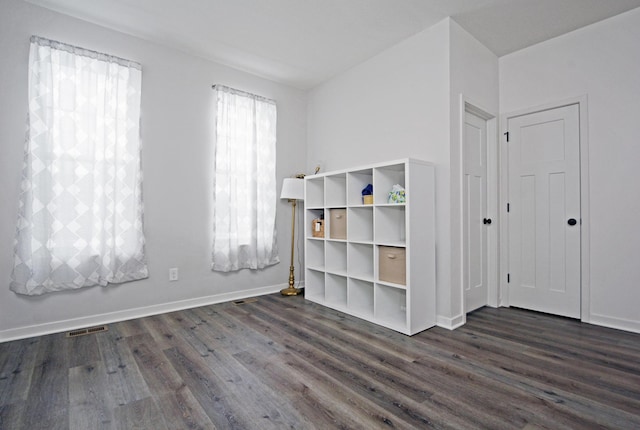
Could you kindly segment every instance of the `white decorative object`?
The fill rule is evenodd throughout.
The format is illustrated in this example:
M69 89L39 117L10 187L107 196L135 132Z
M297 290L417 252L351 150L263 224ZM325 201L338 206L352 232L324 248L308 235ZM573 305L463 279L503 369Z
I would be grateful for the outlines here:
M406 193L405 189L402 185L398 184L394 184L391 191L389 192L388 199L388 203L393 204L406 203Z
M394 161L305 177L305 298L309 300L395 330L409 336L436 325L434 167L429 163L411 159ZM346 239L335 239L313 236L313 220L336 209L346 209ZM401 186L412 197L403 203L388 203L388 193L395 185ZM361 190L368 184L373 184L374 205L363 204ZM382 279L398 279L399 284L381 280L381 257L384 261ZM330 223L324 228L331 231L331 218L324 218Z
M141 68L137 63L34 36L31 40L29 59L29 114L13 272L10 288L17 293L29 295L137 280L148 276L144 250L140 129Z

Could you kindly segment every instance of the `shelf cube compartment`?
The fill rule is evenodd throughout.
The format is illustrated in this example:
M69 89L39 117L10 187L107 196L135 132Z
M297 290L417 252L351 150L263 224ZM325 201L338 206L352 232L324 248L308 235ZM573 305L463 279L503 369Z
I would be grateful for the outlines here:
M361 316L368 317L373 317L374 313L374 284L370 282L349 278L348 283L348 307Z
M329 209L330 215L329 227L330 233L330 238L333 239L347 240L347 214L346 209L342 208L338 209Z
M325 269L329 272L339 274L346 275L347 271L347 244L344 242L338 242L326 241L326 258Z
M325 246L324 241L317 240L319 241L306 241L306 266L309 268L319 270L325 270Z
M326 274L325 297L326 302L335 306L343 307L343 308L347 306L347 277L331 274Z
M353 206L362 205L363 201L362 190L369 184L373 184L373 169L364 169L359 171L349 172L347 178L347 201L348 205Z
M349 243L348 248L348 274L350 277L354 277L365 280L373 281L374 269L374 249L373 245Z
M322 220L323 228L327 222L324 219L325 210L321 209L306 209L305 214L305 221L308 225L308 228L305 228L307 238L315 238L320 239L324 238L324 232L323 235L318 235L314 228L314 220Z
M375 317L387 323L392 326L405 330L407 323L407 314L406 291L402 289L376 284L375 295Z
M389 193L395 184L400 185L404 188L406 187L405 180L405 164L395 164L393 165L385 166L374 169L374 200L375 204L387 204Z
M323 303L325 300L325 274L323 271L319 271L311 269L306 269L305 286L305 298L313 301Z
M319 177L317 178L310 178L305 181L305 198L304 203L307 208L316 207L322 207L324 204L324 177Z
M349 241L369 242L373 242L373 207L353 207L348 209L347 224L347 230L349 233Z
M340 174L325 176L325 202L326 206L346 206L346 176L345 172Z
M406 213L404 204L397 206L384 206L375 208L375 232L374 239L376 243L394 246L404 246L406 242Z

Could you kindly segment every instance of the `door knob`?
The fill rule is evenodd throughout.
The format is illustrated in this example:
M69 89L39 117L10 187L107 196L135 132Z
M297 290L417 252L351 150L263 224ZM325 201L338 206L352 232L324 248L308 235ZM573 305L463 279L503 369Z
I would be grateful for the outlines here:
M568 225L573 226L577 224L577 223L576 219L572 218L571 218L567 221Z
M483 220L483 224L488 225L490 225L492 222L493 221L489 218L484 218Z

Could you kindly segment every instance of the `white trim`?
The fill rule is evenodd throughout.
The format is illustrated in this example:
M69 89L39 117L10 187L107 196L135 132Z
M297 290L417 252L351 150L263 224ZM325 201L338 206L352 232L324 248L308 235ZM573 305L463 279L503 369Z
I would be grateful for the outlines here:
M466 323L466 314L462 314L452 318L449 318L439 315L437 317L436 325L442 328L448 329L449 330L453 330L462 326Z
M501 261L499 249L500 239L500 229L502 217L500 216L499 203L500 191L499 170L500 166L499 161L498 117L495 116L487 121L487 216L494 220L493 228L489 228L487 236L488 244L488 258L487 262L488 268L488 305L492 307L499 307L499 273Z
M587 95L577 98L579 106L580 124L580 146L581 204L581 321L586 322L591 322L590 299L590 214L589 210L590 206L589 176L588 113L588 102Z
M503 133L507 132L508 119L537 112L578 104L579 107L580 149L581 231L581 322L594 322L590 310L590 255L589 168L588 114L588 99L587 94L580 96L517 111L501 115L501 129ZM503 306L509 306L507 277L508 269L508 219L506 215L506 208L508 193L508 169L506 139L501 140L506 143L500 147L500 188L501 192L500 207L500 212L505 214L505 221L501 226L500 253L502 257L503 267L500 272L500 290L502 294L502 299L498 305Z
M590 314L590 319L589 323L610 328L638 333L640 333L640 322L636 320L631 320L619 318L596 314Z
M509 268L508 227L508 218L506 208L508 201L508 157L506 136L509 115L503 114L500 119L500 126L498 136L499 194L499 212L501 220L499 232L499 251L501 264L499 269L498 306L509 306L509 290L507 280L507 276Z
M160 314L242 299L246 298L275 293L289 285L284 284L234 292L225 293L209 296L172 302L150 306L125 310L91 316L58 321L50 323L27 326L0 331L0 343L15 340L73 330L81 328L113 323Z

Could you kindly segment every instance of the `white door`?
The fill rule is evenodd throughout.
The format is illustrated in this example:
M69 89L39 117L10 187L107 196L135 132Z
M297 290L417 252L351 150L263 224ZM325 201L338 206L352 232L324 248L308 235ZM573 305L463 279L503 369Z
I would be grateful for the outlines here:
M575 104L516 117L508 119L508 154L509 184L508 207L509 237L509 304L513 306L580 319L580 295L581 291L580 268L581 257L580 250L580 163L579 106Z
M466 112L463 134L463 169L464 173L463 196L464 200L463 241L463 253L465 304L465 311L469 312L487 304L488 297L487 278L487 229L490 225L490 220L486 218L487 208L487 153L486 149L487 133L487 125L485 120L469 112Z

